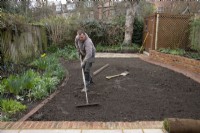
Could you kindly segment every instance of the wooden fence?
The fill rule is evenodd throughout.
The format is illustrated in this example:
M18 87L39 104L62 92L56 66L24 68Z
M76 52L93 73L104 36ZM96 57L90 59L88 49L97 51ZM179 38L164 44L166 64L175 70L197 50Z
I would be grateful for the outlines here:
M162 14L155 14L151 16L150 16L145 19L144 33L143 37L147 39L146 40L144 44L146 52L147 51L149 51L149 49L154 50L156 50L160 48L173 48L171 49L177 48L181 48L185 49L189 47L190 42L189 41L189 26L191 15L182 15Z

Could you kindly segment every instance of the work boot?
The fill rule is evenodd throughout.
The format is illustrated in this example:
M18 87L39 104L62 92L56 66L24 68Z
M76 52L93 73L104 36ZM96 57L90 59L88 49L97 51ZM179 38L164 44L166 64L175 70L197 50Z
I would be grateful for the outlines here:
M91 77L90 79L90 84L94 84L93 80L92 79Z
M90 82L89 81L85 81L86 83L86 89L88 92L88 87L90 84ZM81 92L85 92L85 86L81 91Z

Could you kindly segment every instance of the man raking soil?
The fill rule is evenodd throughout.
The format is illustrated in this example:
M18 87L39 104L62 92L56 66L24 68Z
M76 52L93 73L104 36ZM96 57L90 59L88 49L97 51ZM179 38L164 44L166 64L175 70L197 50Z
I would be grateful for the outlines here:
M78 107L93 106L100 105L98 104L89 104L88 102L88 98L87 94L88 88L91 83L93 83L92 78L90 74L90 70L92 66L92 62L93 64L95 60L95 54L96 50L92 41L84 31L79 30L75 39L75 44L80 57L82 72L84 87L84 88L80 91L85 92L86 96L86 104L77 106Z

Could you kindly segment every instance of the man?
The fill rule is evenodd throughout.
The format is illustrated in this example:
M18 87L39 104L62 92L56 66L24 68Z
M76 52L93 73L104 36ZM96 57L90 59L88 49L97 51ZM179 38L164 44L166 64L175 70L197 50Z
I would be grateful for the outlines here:
M93 84L92 78L90 74L90 70L92 66L92 62L93 64L95 60L95 54L96 50L92 41L84 31L79 30L77 33L79 34L76 36L75 43L76 47L78 50L79 54L82 58L82 60L81 67L83 68L85 76L86 86L87 88L92 82ZM84 90L85 89L81 90L84 91Z
M80 55L81 50L80 52L79 45L81 44L78 44L82 42L79 41L79 33L83 32L83 30L79 30L78 29L77 34L75 38L75 46L77 50L77 51ZM88 36L85 32L86 37L88 37ZM83 53L82 52L82 54L83 54Z

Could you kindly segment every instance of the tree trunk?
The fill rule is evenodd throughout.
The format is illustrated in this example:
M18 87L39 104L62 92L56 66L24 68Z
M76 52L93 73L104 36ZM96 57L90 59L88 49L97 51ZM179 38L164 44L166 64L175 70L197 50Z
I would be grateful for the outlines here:
M137 9L138 3L137 1L127 1L126 4L126 15L125 30L125 35L123 43L125 45L129 45L133 42L132 41L133 27L135 15Z

